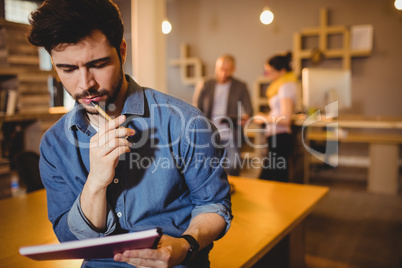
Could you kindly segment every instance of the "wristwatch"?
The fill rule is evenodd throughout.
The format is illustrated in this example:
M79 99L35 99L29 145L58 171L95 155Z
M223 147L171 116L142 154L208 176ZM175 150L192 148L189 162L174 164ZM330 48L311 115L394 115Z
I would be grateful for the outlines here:
M190 235L189 235L185 234L187 235L183 235L179 238L184 238L190 245L190 247L185 258L181 264L186 264L190 263L197 253L199 248L199 245L195 238Z

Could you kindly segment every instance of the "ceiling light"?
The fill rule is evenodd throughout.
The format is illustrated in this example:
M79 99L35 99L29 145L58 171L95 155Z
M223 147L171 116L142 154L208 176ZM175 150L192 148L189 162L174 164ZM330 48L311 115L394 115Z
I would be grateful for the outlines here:
M402 10L402 0L395 0L394 5L397 10Z
M162 31L164 34L168 34L170 33L172 29L172 25L171 24L168 20L164 20L162 23Z
M272 23L273 19L274 19L274 15L271 10L267 7L266 6L260 16L260 20L263 24L267 25L271 23Z

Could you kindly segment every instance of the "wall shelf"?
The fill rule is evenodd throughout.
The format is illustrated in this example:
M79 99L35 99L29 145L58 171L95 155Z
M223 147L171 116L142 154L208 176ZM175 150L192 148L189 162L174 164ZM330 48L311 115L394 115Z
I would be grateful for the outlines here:
M346 26L328 26L328 12L326 9L322 9L320 15L320 26L317 28L308 28L304 29L299 33L295 33L293 39L293 53L294 71L296 75L300 76L303 66L302 61L311 59L315 51L321 52L324 58L338 59L342 59L342 67L345 69L351 69L351 59L354 57L361 57L370 56L373 50L369 49L363 49L355 50L351 48L351 32ZM319 38L316 47L310 48L306 48L303 42L305 38L312 38L310 37ZM333 48L329 47L331 43L329 39L334 36L341 37L342 41L341 42L340 47Z

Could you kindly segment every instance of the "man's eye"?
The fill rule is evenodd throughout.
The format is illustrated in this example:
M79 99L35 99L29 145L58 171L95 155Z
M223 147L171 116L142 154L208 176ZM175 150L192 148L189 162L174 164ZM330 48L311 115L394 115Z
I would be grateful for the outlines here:
M73 72L76 68L63 68L62 70L64 71L62 72L69 73Z
M107 62L101 62L103 63L98 63L93 65L94 68L101 68L105 66L106 66Z

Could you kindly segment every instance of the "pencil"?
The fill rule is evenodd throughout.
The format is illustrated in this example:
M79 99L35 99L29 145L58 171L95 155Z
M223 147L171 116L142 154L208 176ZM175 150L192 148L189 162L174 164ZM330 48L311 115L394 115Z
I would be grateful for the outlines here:
M112 118L99 106L96 102L92 101L91 100L91 105L93 105L98 112L106 119L109 121L112 121ZM128 136L126 136L125 139L129 140L131 138Z
M111 117L96 103L92 101L90 103L94 106L97 111L106 119L109 121L112 121Z

